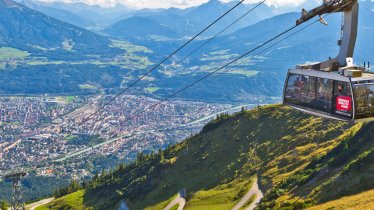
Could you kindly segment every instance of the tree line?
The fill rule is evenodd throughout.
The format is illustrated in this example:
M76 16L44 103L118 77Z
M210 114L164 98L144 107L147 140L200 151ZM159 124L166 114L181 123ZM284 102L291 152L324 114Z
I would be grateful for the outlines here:
M80 182L76 180L71 181L68 186L58 188L53 191L53 197L57 198L85 189L94 189L104 185L112 184L116 178L117 179L119 174L123 174L136 168L137 166L142 165L147 162L147 163L156 161L160 163L165 163L165 150L159 149L157 153L153 152L146 154L142 152L138 153L136 160L132 163L127 165L124 163L117 165L114 169L106 170L102 169L101 173L96 173L91 180L85 181Z

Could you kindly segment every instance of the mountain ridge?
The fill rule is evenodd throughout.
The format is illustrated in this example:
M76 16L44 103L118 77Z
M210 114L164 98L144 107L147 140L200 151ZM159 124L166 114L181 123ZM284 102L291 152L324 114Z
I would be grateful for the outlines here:
M135 13L135 16L143 16L153 20L155 24L164 25L174 30L178 37L169 36L167 37L173 39L186 37L197 33L210 22L211 22L230 9L237 2L231 2L225 3L214 0L195 7L184 9L172 8L163 10L157 13L144 15ZM263 5L229 29L226 33L233 32L238 29L252 24L262 20L273 15L270 7ZM226 17L220 21L220 25L226 26L255 6L255 4L246 4L234 10ZM118 22L106 29L104 31L111 35L123 38L129 38L126 34L121 35L121 22L131 23L131 19L125 19ZM222 29L220 26L214 26L202 36L208 37L213 35ZM128 29L132 31L132 28Z
M86 18L78 15L72 12L58 8L55 8L48 5L41 5L36 3L32 1L24 0L23 0L19 2L19 3L27 7L40 12L49 16L71 24L74 25L82 27L87 27L93 25L93 22Z
M127 67L114 62L118 57L122 58L127 46L113 45L113 37L103 37L92 32L63 23L54 21L43 16L42 20L49 20L44 24L39 20L24 22L31 18L3 13L0 19L0 26L2 20L6 22L2 27L13 29L11 35L3 36L5 32L0 34L0 42L4 43L10 36L16 39L9 42L12 47L25 51L24 53L37 60L31 64L53 64L47 67L43 65L22 65L13 67L12 65L0 65L0 69L5 69L11 71L1 71L2 78L11 78L2 81L12 81L12 86L7 82L0 88L7 93L34 93L42 94L46 93L76 94L79 90L78 85L71 89L70 80L76 80L76 72L84 74L85 81L73 81L74 84L95 83L100 83L99 87L118 88L120 81L107 84L99 82L101 77L91 77L86 69L102 69L102 59L110 59L105 69L112 78L119 78L122 73L128 73L120 70ZM340 15L332 15L327 18L330 26L324 26L318 23L306 29L287 40L257 56L252 57L247 61L237 66L233 65L221 72L212 76L205 82L185 91L183 97L190 99L203 100L207 98L211 101L244 102L251 95L270 97L279 97L282 93L284 80L288 69L306 62L321 61L336 56L338 49L336 42L339 37L341 19ZM218 65L225 64L244 52L253 48L280 32L294 25L299 13L289 13L269 18L231 33L219 37L207 45L201 50L177 66L172 65L207 40L196 40L187 48L171 58L170 63L165 63L165 68L158 68L155 73L159 79L142 83L146 86L152 86L161 88L157 92L157 97L163 97L171 94L176 90L200 78L210 71L215 70ZM142 38L151 37L151 39L138 39L134 38L133 42L152 50L152 55L140 52L128 59L139 58L136 63L140 64L148 59L154 62L161 60L184 42L185 38L173 39L153 34L153 30L147 30L152 27L142 28ZM369 35L374 30L369 21L374 17L373 2L361 2L359 34L355 54L355 62L359 65L373 59L374 46L367 44L372 42L373 36ZM38 83L44 87L38 90L32 89L34 80L21 75L28 69L34 69L30 72L39 73L43 68L57 72L61 69L73 69L73 77L66 78L64 74L56 73L70 82L62 82L62 87L49 88L52 84L47 80L42 80L38 75ZM163 28L161 35L169 34L173 37L178 33L171 28L151 20L150 25L155 28ZM142 24L135 21L133 27L122 29L120 33L129 33L133 38L136 33L135 27ZM78 65L70 65L71 60L78 63L82 60L88 60L95 64L90 66ZM16 25L24 24L30 33L26 33L20 38L21 30ZM43 27L51 33L47 37L43 33L34 35L33 31L40 31ZM79 39L79 33L85 34L86 38L77 41L73 39ZM183 15L187 15L198 8L191 8ZM15 23L8 26L7 19L11 19ZM153 15L139 16L149 20ZM170 13L176 13L182 10L171 9ZM28 38L33 38L32 43L28 43ZM52 62L44 62L45 58ZM142 68L147 65L138 65ZM222 83L228 84L222 87Z
M102 55L106 52L113 51L115 52L115 49L109 47L111 41L107 38L96 34L90 31L50 17L10 0L1 0L0 11L2 14L0 18L0 27L1 31L0 36L1 45L4 46L11 47L42 55L49 54L58 54L62 51L67 52L70 54L88 54L96 52L103 52Z
M144 17L140 16L136 16L120 21L113 25L107 28L102 32L104 32L113 36L119 36L128 40L147 39L151 39L152 35L162 37L173 37L178 38L178 35L170 27L163 25L159 24L151 18ZM129 30L129 28L138 28L138 30ZM139 26L140 25L143 27L139 28Z
M102 27L109 24L114 22L124 16L128 15L133 12L133 10L123 5L119 5L115 7L111 8L103 8L97 5L89 5L84 3L78 2L73 3L55 2L50 2L34 0L20 0L19 2L24 5L55 18L62 20L71 24L85 28L94 29L98 27Z

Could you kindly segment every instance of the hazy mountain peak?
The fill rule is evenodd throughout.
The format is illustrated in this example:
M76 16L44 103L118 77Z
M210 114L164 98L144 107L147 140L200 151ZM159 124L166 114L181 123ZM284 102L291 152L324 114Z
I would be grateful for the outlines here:
M229 4L231 2L226 3L219 0L211 0L201 5L202 6L210 6L208 7L216 6L220 6L225 4Z
M210 0L210 1L206 3L210 4L221 4L222 2L218 0Z
M1 6L10 7L19 7L19 5L13 1L11 0L0 0L0 4Z

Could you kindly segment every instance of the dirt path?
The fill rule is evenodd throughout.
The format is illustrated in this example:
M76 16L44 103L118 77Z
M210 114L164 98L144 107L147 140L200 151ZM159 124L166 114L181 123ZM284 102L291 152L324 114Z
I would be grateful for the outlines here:
M254 201L247 207L246 206L246 210L252 210L257 207L257 206L262 198L263 198L263 194L259 188L258 181L256 178L251 188L246 194L240 201L232 210L238 210L244 206L249 200L253 195L257 195Z
M49 198L47 199L41 200L37 202L26 205L26 209L29 210L36 210L34 209L40 206L44 205L53 201L55 199L53 198Z
M178 210L183 210L184 207L186 203L186 200L179 195L170 203L168 203L170 204L163 209L165 210L169 210L176 205L179 204Z

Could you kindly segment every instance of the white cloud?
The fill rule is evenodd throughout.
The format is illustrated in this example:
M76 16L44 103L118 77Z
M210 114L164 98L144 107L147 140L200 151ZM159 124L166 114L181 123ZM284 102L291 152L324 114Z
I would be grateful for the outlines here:
M200 5L209 1L210 0L39 0L48 2L55 1L71 3L83 2L92 5L100 5L104 7L112 7L118 4L123 4L135 8L168 8L173 7L182 8L186 8ZM267 0L266 3L267 5L272 6L279 8L290 8L299 6L311 0ZM262 0L246 0L245 3L257 3ZM223 2L228 2L233 0L219 0ZM315 1L319 0L312 0Z

